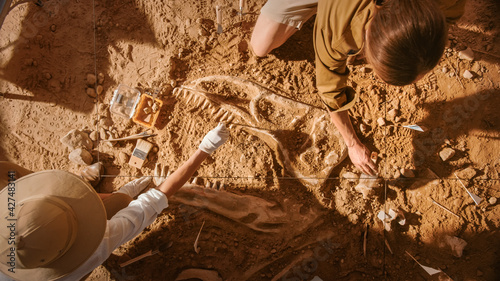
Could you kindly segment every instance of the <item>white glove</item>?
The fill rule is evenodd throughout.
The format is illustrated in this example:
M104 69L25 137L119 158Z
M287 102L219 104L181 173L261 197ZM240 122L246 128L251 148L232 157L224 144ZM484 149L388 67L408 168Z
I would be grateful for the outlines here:
M209 154L213 152L219 147L226 142L229 137L229 132L226 127L224 123L220 122L217 127L212 130L209 132L207 134L203 139L200 145L199 144L199 149Z
M117 191L115 192L119 193L123 193L128 195L133 198L138 195L139 195L141 191L145 189L150 183L153 177L149 176L145 176L138 179L132 181L124 185Z

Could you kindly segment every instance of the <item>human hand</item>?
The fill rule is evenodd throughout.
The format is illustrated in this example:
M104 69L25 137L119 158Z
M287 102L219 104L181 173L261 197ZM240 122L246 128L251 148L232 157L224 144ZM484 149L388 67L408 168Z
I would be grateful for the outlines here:
M226 127L224 123L220 122L216 128L215 128L206 134L199 146L199 149L209 154L213 152L219 147L226 142L229 137L229 132Z
M377 165L372 161L371 156L371 152L366 146L359 142L356 142L353 146L349 147L348 153L351 160L354 165L364 173L373 176L378 174Z
M128 195L132 198L136 196L149 185L153 177L149 176L145 176L138 179L129 182L121 187L117 192L124 193Z

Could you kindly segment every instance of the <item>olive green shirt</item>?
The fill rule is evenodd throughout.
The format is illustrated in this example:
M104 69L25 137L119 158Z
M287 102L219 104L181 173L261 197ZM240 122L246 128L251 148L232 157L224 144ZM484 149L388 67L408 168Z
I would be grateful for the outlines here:
M362 50L365 39L365 28L372 18L376 8L375 1L371 0L319 0L315 25L313 42L316 56L316 81L319 94L324 103L332 111L342 111L351 108L357 100L357 95L353 88L347 86L347 80L349 73L346 63L347 56L357 54ZM461 17L464 12L465 0L439 0L441 10L443 10L448 24L453 24Z

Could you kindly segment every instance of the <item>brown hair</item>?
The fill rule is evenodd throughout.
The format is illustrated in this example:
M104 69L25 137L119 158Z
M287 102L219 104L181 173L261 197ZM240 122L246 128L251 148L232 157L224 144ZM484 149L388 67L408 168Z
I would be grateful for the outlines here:
M419 75L426 73L436 66L444 51L447 34L447 27L444 16L438 5L432 0L386 0L375 14L367 31L366 47L368 51L366 55L367 59L372 65L376 74L388 84L399 86L407 85L415 81Z

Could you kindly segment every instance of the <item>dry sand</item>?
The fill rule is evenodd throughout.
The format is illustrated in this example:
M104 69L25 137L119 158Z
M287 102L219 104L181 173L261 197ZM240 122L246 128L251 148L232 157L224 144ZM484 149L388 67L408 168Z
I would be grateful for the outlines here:
M249 54L248 43L253 25L264 1L248 1L247 14L239 18L237 1L94 1L50 0L40 7L32 3L22 4L9 13L0 31L0 160L9 160L32 170L59 169L78 173L82 167L68 160L69 150L59 140L72 129L79 129L96 139L103 130L103 137L123 137L144 131L143 127L108 111L114 89L123 84L145 91L160 88L159 98L164 104L153 132L159 135L148 139L154 146L141 170L127 164L136 142L128 141L109 146L97 139L90 150L94 162L103 161L107 174L96 190L109 193L137 176L152 175L156 162L172 171L194 151L204 135L223 118L233 124L230 140L209 158L197 173L197 185L184 189L150 227L136 238L121 247L90 276L88 280L173 280L185 269L193 268L214 270L225 280L311 280L315 275L327 280L439 280L437 276L430 277L405 252L415 256L423 265L441 269L454 280L499 280L500 205L489 200L500 197L500 122L500 45L498 39L500 28L500 3L494 0L469 0L463 18L450 29L450 47L437 67L418 83L401 88L388 86L375 78L369 65L358 63L353 66L350 82L360 94L360 100L350 112L353 123L362 141L379 154L380 180L363 182L374 186L365 199L357 189L359 173L347 158L345 145L327 118L316 93L314 69L314 51L311 43L313 19L281 47L265 58L256 60ZM393 224L391 232L386 232L376 214L389 208L398 209L406 216L406 225ZM171 241L171 247L122 269L118 264ZM447 246L448 236L461 238L467 242L460 258ZM223 6L223 34L216 34L215 4ZM454 177L457 172L469 190L483 199L477 207ZM445 163L438 154L445 148L451 148L456 154ZM469 47L473 50L474 60L459 59L459 52ZM400 127L418 123L428 128L423 133ZM205 224L198 241L199 253L192 246L204 220ZM434 205L431 198L455 213L457 217ZM100 84L103 90L96 98L87 96L97 89ZM462 76L467 69L473 74L471 80ZM88 74L103 76L95 82ZM194 90L173 90L180 86ZM366 235L366 256L362 246Z

